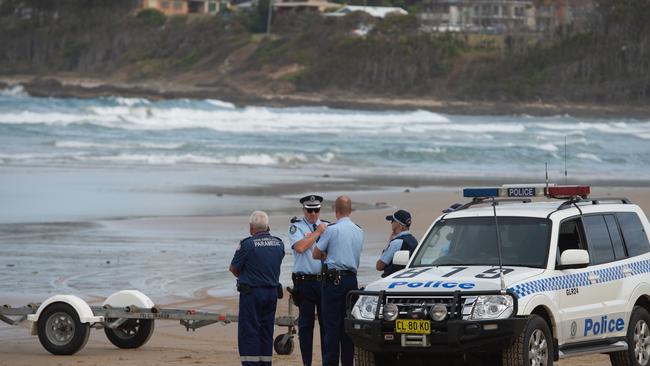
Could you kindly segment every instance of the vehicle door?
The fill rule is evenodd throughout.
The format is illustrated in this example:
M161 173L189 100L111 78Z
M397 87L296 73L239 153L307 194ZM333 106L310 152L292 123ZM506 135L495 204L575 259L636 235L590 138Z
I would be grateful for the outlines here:
M581 217L570 218L561 222L559 230L557 256L556 263L559 263L560 256L563 251L569 249L583 249L589 251L590 263L587 268L567 269L556 271L557 275L553 280L555 282L560 305L560 330L563 343L573 343L598 340L607 337L609 329L616 330L616 322L618 318L612 311L617 307L620 296L620 281L622 277L622 268L620 263L616 265L616 254L610 238L606 218L602 215L585 215ZM625 252L619 253L625 259Z

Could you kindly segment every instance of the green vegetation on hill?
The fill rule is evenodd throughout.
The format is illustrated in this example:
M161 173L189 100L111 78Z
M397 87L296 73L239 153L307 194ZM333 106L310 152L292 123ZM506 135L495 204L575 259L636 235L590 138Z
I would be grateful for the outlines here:
M260 1L259 7L250 12L218 17L196 15L167 17L155 10L135 11L131 0L28 1L6 0L0 4L0 73L45 75L62 72L91 77L117 76L126 80L188 80L201 85L228 85L259 90L273 90L374 95L427 96L473 100L525 100L647 102L650 97L650 10L648 0L599 0L591 28L584 33L566 34L553 39L528 39L523 35L510 35L504 39L505 48L476 48L464 34L434 34L420 32L416 16L390 16L381 20L357 13L342 17L324 17L316 13L292 13L274 14L272 38L254 36L266 31L266 11L269 1ZM407 1L407 7L418 4Z

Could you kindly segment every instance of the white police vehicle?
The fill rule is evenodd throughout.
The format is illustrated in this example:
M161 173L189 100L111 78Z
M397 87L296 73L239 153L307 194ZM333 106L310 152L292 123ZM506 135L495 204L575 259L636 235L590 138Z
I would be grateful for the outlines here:
M345 330L356 345L356 361L358 365L392 365L407 359L431 361L436 355L449 354L477 355L483 360L505 365L552 365L554 361L574 355L608 353L613 366L647 365L650 358L650 223L639 207L622 198L588 199L589 186L539 186L509 186L463 190L465 197L473 197L471 202L440 216L429 229L410 260L407 252L396 252L393 263L408 265L405 269L368 285L363 291L352 292L348 297L348 315L345 320ZM538 196L562 199L533 202L528 198Z

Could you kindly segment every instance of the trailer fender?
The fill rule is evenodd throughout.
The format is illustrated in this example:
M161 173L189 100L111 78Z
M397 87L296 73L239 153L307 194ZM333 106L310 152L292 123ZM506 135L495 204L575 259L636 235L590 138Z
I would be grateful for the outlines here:
M27 320L36 323L38 320L43 310L53 303L61 302L69 305L75 309L81 323L90 323L103 322L104 318L101 316L95 316L89 305L82 299L74 295L55 295L45 300L39 307L36 313L27 316ZM32 335L34 332L34 327L31 331Z
M124 290L115 293L111 295L106 299L102 305L104 306L108 305L114 308L122 308L133 305L137 306L138 308L149 309L153 308L155 305L151 299L139 291L135 290Z

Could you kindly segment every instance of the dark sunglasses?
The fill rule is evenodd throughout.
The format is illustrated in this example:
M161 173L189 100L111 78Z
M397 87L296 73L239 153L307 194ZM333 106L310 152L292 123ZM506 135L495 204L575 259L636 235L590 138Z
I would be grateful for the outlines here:
M308 212L306 213L318 213L320 212L320 208L306 208L304 209Z

